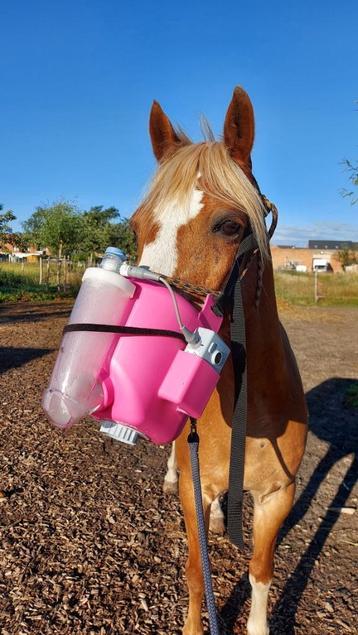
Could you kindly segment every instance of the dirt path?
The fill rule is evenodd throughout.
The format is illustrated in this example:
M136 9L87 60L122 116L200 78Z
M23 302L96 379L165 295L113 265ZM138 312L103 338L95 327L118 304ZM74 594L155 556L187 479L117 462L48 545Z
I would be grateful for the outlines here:
M48 426L38 404L55 358L55 351L70 306L65 303L32 306L27 316L22 305L0 307L0 428L1 432L0 493L0 631L2 635L107 634L175 635L180 633L187 600L184 579L185 547L183 525L177 499L161 494L167 450L142 443L133 450L117 444L105 444L94 423L84 423L64 437ZM357 492L353 490L354 476L353 452L357 443L357 410L344 404L347 389L358 376L357 310L315 309L285 310L282 315L300 364L311 415L311 428L308 450L300 473L296 506L281 535L276 560L276 573L270 597L272 635L354 633L354 558L357 542ZM243 633L248 611L247 564L224 537L210 536L215 589L226 633ZM247 530L251 524L248 504Z

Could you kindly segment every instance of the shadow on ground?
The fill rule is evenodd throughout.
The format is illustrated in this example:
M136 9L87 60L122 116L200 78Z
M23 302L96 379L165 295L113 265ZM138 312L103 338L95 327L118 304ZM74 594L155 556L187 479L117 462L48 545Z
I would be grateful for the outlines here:
M338 510L345 505L357 480L358 472L357 448L358 442L357 409L346 405L347 390L357 381L341 378L331 378L312 389L306 395L310 418L310 433L329 444L326 453L313 468L312 474L295 504L279 535L278 543L282 542L289 532L306 514L320 486L336 462L349 455L354 455L354 459L340 483L337 483L337 491L317 529L310 537L310 542L295 569L287 580L280 597L272 612L271 622L272 632L282 632L282 624L285 623L285 635L295 635L295 617L297 609L315 563L321 552L339 516ZM250 587L246 573L240 579L221 611L221 619L228 632L232 632L236 621L246 600L250 594Z
M4 347L0 347L0 373L3 373L11 369L19 367L27 363L28 362L43 356L53 351L55 349L43 348L26 348Z
M70 313L72 308L73 302L69 301L58 303L44 303L36 304L32 303L0 304L0 324L8 324L20 322L35 322L48 319L48 318L67 317Z

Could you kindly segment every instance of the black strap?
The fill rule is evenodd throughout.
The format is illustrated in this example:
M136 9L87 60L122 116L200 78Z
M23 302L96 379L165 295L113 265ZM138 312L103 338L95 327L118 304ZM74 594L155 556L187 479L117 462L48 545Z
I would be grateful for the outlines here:
M73 324L69 324L63 328L63 334L71 332L82 331L115 333L124 335L143 336L158 336L171 337L182 340L185 344L186 341L182 333L175 331L163 329L122 326L87 323L75 323Z
M236 399L232 421L232 428L228 501L228 533L232 542L242 550L244 549L242 522L243 494L245 454L247 407L247 388L245 323L240 280L237 280L234 291L234 302L231 326L231 346L233 361L235 381L235 393Z
M225 303L229 300L232 304L231 328L231 348L233 361L235 384L235 403L232 421L232 430L229 477L228 506L228 533L232 542L242 550L244 550L242 519L244 475L246 432L247 404L246 343L245 319L239 275L239 260L241 256L257 246L254 238L251 234L241 243L224 292Z
M239 261L241 257L250 250L254 250L257 246L256 240L251 232L241 243L223 290L220 294L213 308L214 312L219 315L223 315L228 306L228 302L231 302L233 298L235 286L239 276Z

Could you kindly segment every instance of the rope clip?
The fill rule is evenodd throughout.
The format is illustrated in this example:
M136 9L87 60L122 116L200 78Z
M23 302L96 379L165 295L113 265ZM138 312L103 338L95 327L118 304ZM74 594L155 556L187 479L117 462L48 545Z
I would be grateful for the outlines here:
M190 432L188 436L188 443L199 443L199 437L197 431L197 422L195 418L190 418L191 425Z

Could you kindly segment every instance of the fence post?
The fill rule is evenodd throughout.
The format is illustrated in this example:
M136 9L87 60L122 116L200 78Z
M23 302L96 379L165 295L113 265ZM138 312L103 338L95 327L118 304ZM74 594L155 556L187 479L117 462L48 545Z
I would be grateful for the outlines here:
M42 285L43 283L43 260L41 255L40 254L39 263L39 284Z
M316 304L318 301L318 272L319 271L315 270L314 275L314 298Z
M68 264L69 266L68 258L66 255L63 263L64 265L64 288L66 292L68 285Z
M60 289L60 279L61 261L59 257L57 260L56 278L56 281L58 289L58 292Z

